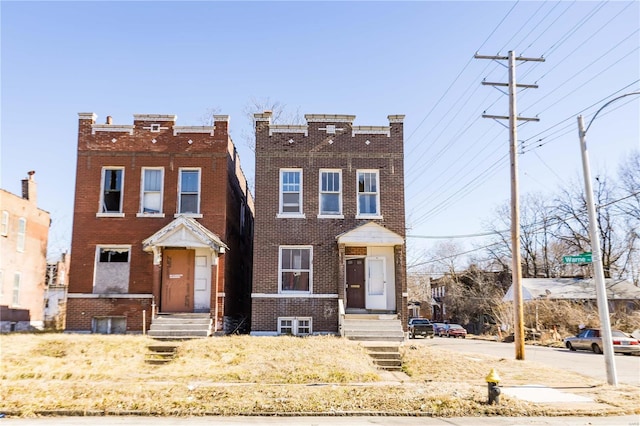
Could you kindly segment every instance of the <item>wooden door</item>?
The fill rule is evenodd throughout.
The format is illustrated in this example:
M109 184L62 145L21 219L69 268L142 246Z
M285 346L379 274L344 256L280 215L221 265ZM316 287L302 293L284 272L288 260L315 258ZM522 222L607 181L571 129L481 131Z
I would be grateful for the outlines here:
M346 305L347 308L365 308L365 298L364 267L364 258L360 258L358 259L349 259L346 263L346 286L347 284Z
M161 312L193 312L194 304L194 266L195 250L167 249L163 251L163 266Z

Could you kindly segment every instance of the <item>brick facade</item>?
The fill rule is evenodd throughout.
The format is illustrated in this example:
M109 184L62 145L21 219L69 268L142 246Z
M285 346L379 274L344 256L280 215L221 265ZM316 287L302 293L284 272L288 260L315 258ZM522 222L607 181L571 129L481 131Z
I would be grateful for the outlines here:
M150 303L161 306L161 280L162 248L158 248L159 256L143 249L143 241L173 222L178 217L181 170L196 170L199 174L199 212L188 215L218 237L229 249L224 253L214 253L218 261L210 260L211 272L207 279L211 288L210 313L216 314L219 331L226 317L248 318L250 314L250 293L252 266L253 201L240 165L240 160L228 133L228 116L214 116L214 126L175 126L176 116L146 114L134 115L133 125L115 125L108 116L106 124L96 124L94 113L80 113L79 121L77 163L72 245L71 270L69 280L69 302L67 308L67 331L90 331L92 316L125 315L127 332L142 331L141 310L148 309L147 322L150 322ZM113 247L130 246L129 277L124 294L100 294L105 300L96 299L96 281L97 250L99 246ZM162 171L161 212L147 215L142 209L143 187L143 168L155 168ZM103 193L105 174L104 167L121 170L121 211L105 213ZM100 285L109 287L109 282Z
M403 149L403 116L389 116L389 126L353 126L354 116L330 115L306 115L307 125L274 125L270 123L271 113L255 114L256 152L256 211L254 241L254 271L252 301L252 334L272 334L277 331L277 317L297 317L312 318L312 333L336 333L338 329L338 299L345 299L345 259L350 256L373 256L375 252L383 253L374 241L354 246L340 247L336 238L372 221L404 240L405 231ZM283 291L279 284L279 258L281 247L312 247L312 267L311 289L306 294ZM384 255L388 257L386 268L393 271L391 280L396 284L386 291L396 295L381 311L394 312L406 319L406 279L404 242L389 246ZM336 171L341 175L340 192L342 209L339 215L320 215L320 169ZM358 170L378 173L378 214L366 217L358 213ZM301 214L293 215L281 214L281 174L282 170L293 170L301 174Z

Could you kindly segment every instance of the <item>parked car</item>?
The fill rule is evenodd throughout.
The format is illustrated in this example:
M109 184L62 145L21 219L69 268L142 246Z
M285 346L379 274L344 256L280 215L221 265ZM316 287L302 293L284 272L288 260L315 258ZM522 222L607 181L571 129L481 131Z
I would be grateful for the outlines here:
M458 338L456 337L466 338L467 332L461 325L457 324L448 324L446 328L445 333L446 337L451 337Z
M434 332L435 335L440 337L444 336L445 331L447 324L443 323L435 322L431 324L433 324Z
M603 353L603 345L599 329L587 328L580 331L577 336L568 337L564 339L565 346L571 351L582 350L591 350L598 354ZM628 355L635 354L640 354L640 341L625 333L619 330L612 330L611 333L614 353L620 353Z
M410 318L408 324L408 330L409 338L414 338L417 336L421 336L433 338L434 336L434 329L433 325L430 320L423 318Z

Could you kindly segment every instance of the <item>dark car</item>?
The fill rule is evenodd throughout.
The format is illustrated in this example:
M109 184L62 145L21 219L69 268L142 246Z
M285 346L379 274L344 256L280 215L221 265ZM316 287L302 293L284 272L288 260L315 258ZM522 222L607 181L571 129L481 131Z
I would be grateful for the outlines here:
M423 318L411 318L408 323L408 330L409 338L414 338L417 336L421 336L433 338L434 336L434 328L430 320Z
M603 344L599 329L587 328L580 331L577 336L568 337L564 339L565 345L569 350L574 351L579 349L584 350L590 350L598 354L603 353ZM628 355L635 354L640 354L640 341L625 333L619 330L612 330L611 332L613 349L614 353L620 353Z
M461 325L457 324L448 324L446 328L445 333L446 337L451 337L458 338L456 337L466 338L467 332Z
M434 330L434 334L440 337L444 336L447 325L448 324L443 323L435 322L433 324Z

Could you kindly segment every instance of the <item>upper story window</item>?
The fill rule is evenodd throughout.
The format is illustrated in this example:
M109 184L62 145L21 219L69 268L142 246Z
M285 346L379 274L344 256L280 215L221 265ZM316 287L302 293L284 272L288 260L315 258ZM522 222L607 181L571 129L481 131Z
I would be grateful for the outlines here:
M163 174L164 170L161 168L142 168L141 197L141 201L140 212L147 215L157 215L162 213L163 189Z
M337 216L342 217L342 179L341 170L320 170L319 181L319 217L328 216L336 217Z
M18 221L17 243L17 247L16 248L18 252L24 252L25 250L26 238L26 231L27 221L26 219L21 217Z
M9 231L9 212L5 210L1 212L3 213L2 214L0 226L0 235L5 236L7 236Z
M279 212L279 218L284 216L289 217L304 217L302 210L302 169L280 169Z
M359 170L357 173L357 217L378 218L381 216L380 209L380 199L379 178L379 174L378 170Z
M179 184L179 199L178 214L200 214L200 169L188 169L180 169Z
M279 273L280 287L280 292L299 292L310 293L312 281L312 247L308 246L282 246L280 249Z
M123 197L124 175L124 168L120 167L104 167L102 174L102 189L101 196L100 213L105 214L119 214L123 213Z

